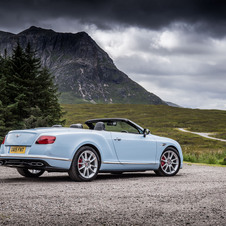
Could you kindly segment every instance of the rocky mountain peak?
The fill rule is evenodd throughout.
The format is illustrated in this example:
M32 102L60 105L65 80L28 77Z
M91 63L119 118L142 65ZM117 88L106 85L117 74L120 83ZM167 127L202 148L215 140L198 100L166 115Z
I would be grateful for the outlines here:
M35 49L37 54L41 59L42 64L50 69L55 78L55 82L58 84L59 90L62 94L60 100L64 103L82 103L86 102L95 103L124 103L157 104L167 104L155 95L147 91L137 83L133 81L124 73L117 69L112 60L104 50L100 48L92 38L85 32L79 32L74 34L70 33L59 33L52 30L44 29L33 26L16 35L12 34L5 35L0 34L0 52L3 53L5 48L10 55L13 48L18 41L24 49L29 41L34 49Z
M49 29L44 29L39 27L33 26L31 26L31 27L19 33L18 35L22 35L22 34L24 35L33 34L37 34L46 33L44 34L51 33L55 33L53 30Z

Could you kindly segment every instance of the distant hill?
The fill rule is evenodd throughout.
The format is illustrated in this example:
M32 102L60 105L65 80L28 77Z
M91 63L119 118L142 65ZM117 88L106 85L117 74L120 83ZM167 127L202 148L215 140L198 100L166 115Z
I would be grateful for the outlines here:
M60 100L63 103L82 103L86 102L95 103L131 103L163 105L167 105L167 103L154 94L149 92L132 80L124 73L117 69L112 60L105 51L104 52L86 32L80 32L75 34L69 33L59 33L52 30L48 30L32 26L28 29L18 34L14 34L0 31L0 51L3 56L5 50L10 55L18 40L22 47L26 47L27 43L30 42L37 52L37 56L41 58L42 66L47 66L55 77L55 82L58 84L59 90L62 94Z
M218 110L204 110L173 107L164 105L153 105L131 104L95 104L97 105L84 104L74 105L66 104L62 105L65 111L67 112L65 116L66 120L66 125L69 126L75 123L80 123L84 124L85 121L92 118L107 118L116 117L128 118L144 128L149 128L152 134L167 137L177 140L182 147L184 159L184 161L194 162L226 164L226 147L225 142L215 140L207 139L195 134L185 133L178 130L177 128L185 128L191 131L200 132L212 132L216 138L226 139L226 129L225 125L226 119L226 111Z
M167 102L166 100L167 105L173 107L177 107L181 108L182 107L174 103L170 102Z

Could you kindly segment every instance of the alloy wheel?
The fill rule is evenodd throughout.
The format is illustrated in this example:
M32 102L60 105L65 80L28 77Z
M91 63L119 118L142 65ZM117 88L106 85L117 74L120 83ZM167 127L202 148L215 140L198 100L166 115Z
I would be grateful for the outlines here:
M96 173L98 168L98 161L97 157L94 152L93 152L89 150L84 150L80 155L78 159L77 165L79 174L83 177L87 179L89 179L93 177Z
M179 165L179 159L178 155L173 151L169 150L165 152L164 152L162 156L161 157L161 168L164 173L168 175L174 174L178 169Z

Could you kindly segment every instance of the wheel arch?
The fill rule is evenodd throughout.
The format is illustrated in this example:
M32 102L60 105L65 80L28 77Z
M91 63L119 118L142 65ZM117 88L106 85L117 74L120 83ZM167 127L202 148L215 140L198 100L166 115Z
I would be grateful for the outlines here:
M101 155L99 150L95 145L87 143L88 144L84 144L78 148L79 149L75 152L74 156L78 150L83 147L86 146L92 147L97 153L100 159L100 165L102 161Z
M168 149L169 148L173 148L176 152L177 150L177 152L179 156L180 157L178 149L174 146L172 145L167 146L165 149L164 149L162 153Z

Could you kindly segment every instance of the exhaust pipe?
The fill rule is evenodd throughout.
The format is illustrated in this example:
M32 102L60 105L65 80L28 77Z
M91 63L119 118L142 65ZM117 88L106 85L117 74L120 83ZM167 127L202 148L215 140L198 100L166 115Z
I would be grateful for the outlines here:
M37 162L37 166L42 166L45 165L41 162Z
M28 164L31 166L37 166L40 167L45 165L41 162L32 162Z
M4 165L4 162L2 161L0 161L0 166Z

